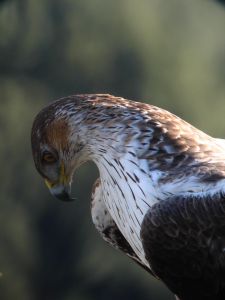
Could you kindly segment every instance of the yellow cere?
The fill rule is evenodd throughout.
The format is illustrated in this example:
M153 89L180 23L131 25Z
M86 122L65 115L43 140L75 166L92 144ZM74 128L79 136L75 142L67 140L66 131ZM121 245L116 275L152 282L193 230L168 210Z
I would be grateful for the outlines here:
M59 180L55 182L52 182L47 179L45 179L45 183L48 188L51 189L55 186L60 184L64 185L68 184L68 178L65 174L65 167L63 163L62 162L60 169L60 173Z

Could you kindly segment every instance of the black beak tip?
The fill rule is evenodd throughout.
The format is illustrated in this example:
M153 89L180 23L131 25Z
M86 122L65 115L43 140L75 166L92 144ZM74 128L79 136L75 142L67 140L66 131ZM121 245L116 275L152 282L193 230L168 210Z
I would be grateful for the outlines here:
M54 194L55 197L60 200L66 202L70 202L76 199L74 198L72 198L68 192L64 191L63 192L56 194Z

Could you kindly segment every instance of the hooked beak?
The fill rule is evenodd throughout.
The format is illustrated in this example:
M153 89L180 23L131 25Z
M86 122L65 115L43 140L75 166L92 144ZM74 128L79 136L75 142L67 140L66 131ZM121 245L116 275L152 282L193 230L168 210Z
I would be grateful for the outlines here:
M60 171L60 177L58 182L52 182L47 179L45 179L45 183L47 186L51 194L55 197L63 201L72 201L75 199L71 197L71 186L70 179L66 176L65 175L64 168L63 164Z

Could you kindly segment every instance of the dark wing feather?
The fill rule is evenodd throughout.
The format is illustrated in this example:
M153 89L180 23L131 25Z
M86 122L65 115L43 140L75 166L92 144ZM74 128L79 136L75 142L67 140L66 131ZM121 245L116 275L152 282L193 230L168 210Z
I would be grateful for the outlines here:
M156 204L147 213L142 224L141 235L144 249L147 259L156 275L177 295L183 300L220 300L225 299L225 195L219 193L212 196L198 197L192 194L184 196L176 196Z
M129 257L145 270L150 273L154 276L154 275L148 267L142 263L131 247L118 228L115 222L111 221L113 222L101 232L99 231L100 234L105 241L111 246L116 249L121 251Z

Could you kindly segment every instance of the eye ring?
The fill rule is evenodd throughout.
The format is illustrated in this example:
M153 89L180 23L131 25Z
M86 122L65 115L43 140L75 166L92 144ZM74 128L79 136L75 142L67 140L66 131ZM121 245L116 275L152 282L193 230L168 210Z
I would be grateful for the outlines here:
M50 152L49 151L45 151L42 156L42 162L43 162L47 164L52 164L56 162L57 160L55 156Z

